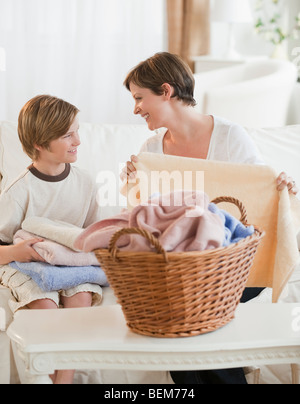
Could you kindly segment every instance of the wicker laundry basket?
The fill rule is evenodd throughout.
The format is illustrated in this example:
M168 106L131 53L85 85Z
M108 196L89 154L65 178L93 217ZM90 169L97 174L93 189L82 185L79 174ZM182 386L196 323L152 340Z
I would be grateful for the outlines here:
M109 249L98 249L95 253L122 308L128 327L134 332L148 336L172 338L193 336L213 331L223 326L232 320L248 278L250 268L263 233L256 228L254 234L235 244L211 250L187 252L168 253L163 249L158 240L146 231L135 228L126 228L115 233L110 242ZM157 252L123 252L118 250L116 243L120 235L137 233L149 240ZM223 202L231 202L238 206L241 212L241 223L248 224L245 209L241 202L233 198L227 197L219 197L212 202L216 203Z

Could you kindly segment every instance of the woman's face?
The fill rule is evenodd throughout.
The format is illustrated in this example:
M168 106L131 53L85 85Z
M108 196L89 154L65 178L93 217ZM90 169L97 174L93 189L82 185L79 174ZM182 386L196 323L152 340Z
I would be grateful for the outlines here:
M135 101L134 114L142 115L140 116L146 120L146 121L150 130L154 130L165 126L164 123L167 117L167 107L168 103L166 103L167 99L166 95L157 95L153 93L150 89L144 88L139 87L132 83L131 82L130 87L131 93Z

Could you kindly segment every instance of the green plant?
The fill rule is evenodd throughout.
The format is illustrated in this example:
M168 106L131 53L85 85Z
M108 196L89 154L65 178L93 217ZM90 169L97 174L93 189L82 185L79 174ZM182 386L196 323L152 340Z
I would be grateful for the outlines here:
M285 28L284 23L284 17L283 19L284 12L285 0L257 0L255 11L257 15L255 26L255 30L258 34L263 35L264 39L276 45L280 44L284 41L290 38L295 39L299 39L300 23L300 12L295 18L295 25L289 29Z

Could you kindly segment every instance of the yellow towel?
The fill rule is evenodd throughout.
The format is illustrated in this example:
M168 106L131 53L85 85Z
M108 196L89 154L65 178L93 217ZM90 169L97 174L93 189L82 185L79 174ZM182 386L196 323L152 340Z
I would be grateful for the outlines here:
M230 196L239 199L245 206L248 217L248 223L252 224L265 231L266 234L260 245L252 267L247 286L252 287L268 287L273 288L273 302L276 302L299 260L299 252L297 244L296 235L300 229L300 201L295 197L289 195L287 189L281 192L276 191L276 183L277 173L271 168L267 166L236 164L149 153L140 153L139 161L136 165L138 176L137 182L128 184L127 190L129 209L136 205L147 201L150 195L157 192L168 192L171 182L171 190L178 189L202 189L209 195L210 200L220 196ZM221 204L222 208L239 218L237 208L227 204Z

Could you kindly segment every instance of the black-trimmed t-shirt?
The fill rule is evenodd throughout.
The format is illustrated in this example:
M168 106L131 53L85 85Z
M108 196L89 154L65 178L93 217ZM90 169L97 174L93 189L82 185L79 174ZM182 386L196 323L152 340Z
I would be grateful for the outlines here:
M27 168L0 196L0 235L1 245L12 243L14 234L20 229L23 221L28 217L44 217L53 220L57 220L72 224L78 227L84 228L100 220L100 208L97 202L97 189L96 184L87 172L76 167L66 164L64 171L58 176L49 176L40 172L32 165Z

